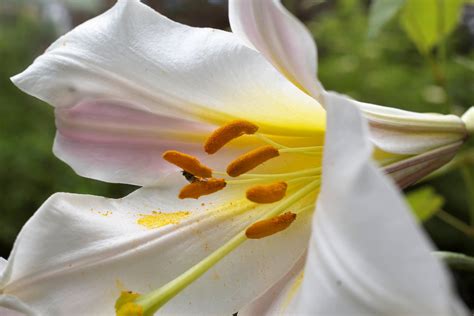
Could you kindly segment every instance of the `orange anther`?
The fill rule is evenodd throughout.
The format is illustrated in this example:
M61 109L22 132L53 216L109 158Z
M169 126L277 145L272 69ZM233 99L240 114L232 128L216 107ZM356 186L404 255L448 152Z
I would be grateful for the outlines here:
M266 146L260 147L251 151L240 156L230 163L227 169L227 174L233 177L236 177L253 169L264 162L272 158L279 156L279 151L274 146Z
M192 198L197 199L201 196L211 194L220 190L224 188L227 185L224 179L209 178L211 179L202 179L194 182L187 185L182 188L179 194L179 199Z
M162 157L167 161L181 168L191 174L198 177L204 178L208 178L212 177L212 169L208 168L208 167L201 164L198 159L190 155L186 154L173 150L169 150L164 153Z
M266 237L282 231L290 226L292 222L296 219L296 213L288 212L269 219L263 220L256 222L248 228L247 227L246 234L247 238L252 239L258 239Z
M258 126L254 125L254 124L247 121L241 120L237 120L229 123L217 129L209 136L204 145L204 149L206 153L210 154L214 154L216 152L226 144L232 140L245 134L254 134L258 130Z
M250 188L246 191L246 195L247 199L253 202L260 203L272 203L281 200L285 196L287 188L287 184L284 182L278 182L273 184L265 185L257 185Z

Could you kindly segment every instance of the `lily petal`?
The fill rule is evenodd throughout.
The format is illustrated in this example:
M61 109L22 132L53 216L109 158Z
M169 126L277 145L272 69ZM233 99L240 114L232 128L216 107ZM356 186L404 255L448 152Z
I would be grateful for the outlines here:
M263 0L259 1L247 0L230 0L229 5L229 18L232 32L236 34L250 47L254 48L261 53L283 74L292 82L314 98L320 99L322 88L316 77L317 67L317 49L312 36L303 24L284 8L279 0Z
M69 194L57 194L51 197L35 214L20 233L8 262L7 269L0 281L1 297L14 297L33 308L36 312L46 315L113 315L114 303L123 289L146 293L175 278L215 250L224 242L256 220L269 206L259 206L245 200L244 190L228 188L209 197L195 201L177 200L178 188L185 183L181 178L168 177L157 187L140 189L123 199L116 200L99 197ZM270 238L245 243L162 308L160 312L172 314L230 314L236 311L273 284L290 269L304 251L309 237L309 218L303 217L287 230ZM171 213L171 219L175 218L177 222L152 229L155 215L158 224L165 217ZM178 215L174 212L190 212L188 216ZM285 255L281 255L281 249L286 249ZM138 220L148 218L143 223Z
M117 100L97 99L84 101L71 107L59 107L55 109L57 132L53 150L57 157L66 162L80 175L109 182L126 183L143 186L150 185L157 182L161 175L177 169L162 159L163 152L172 149L176 149L198 157L203 158L202 144L212 129L211 125L161 115L143 111L129 104ZM218 157L229 160L223 154Z
M243 118L259 125L261 131L276 134L311 134L324 128L324 111L318 103L293 85L277 71L258 53L242 44L232 33L206 28L193 28L174 22L159 14L137 0L120 0L113 8L99 16L82 24L56 41L22 73L11 79L22 90L56 107L73 106L87 99L106 98L122 100L142 110L170 117L221 124L236 118Z
M356 106L363 112L364 116L368 119L370 128L370 138L373 144L384 151L390 153L406 155L414 155L419 154L463 140L466 136L466 129L465 125L461 119L454 115L446 115L426 113L418 113L361 102L352 99L344 95L334 92L325 92L324 99L325 108L332 105L345 107Z
M365 120L354 106L332 106L328 108L328 128L323 166L323 177L322 188L313 222L313 233L308 252L304 278L296 310L298 314L325 315L462 315L467 314L453 292L449 276L440 262L436 260L430 252L434 248L417 225L397 189L371 161L371 145L368 139L368 130ZM346 128L329 128L332 124Z
M274 315L283 315L287 314L288 310L293 310L296 296L300 288L304 275L304 264L306 260L306 254L304 254L292 268L291 270L269 289L255 300L240 310L238 314L241 316Z

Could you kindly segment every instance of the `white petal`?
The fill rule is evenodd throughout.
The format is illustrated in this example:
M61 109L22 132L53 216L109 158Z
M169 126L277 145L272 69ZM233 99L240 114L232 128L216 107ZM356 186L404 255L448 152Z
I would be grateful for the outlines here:
M293 85L277 71L257 52L243 45L233 33L204 28L193 28L172 21L154 11L137 0L120 0L113 8L101 15L79 26L58 40L24 72L12 78L13 82L24 91L55 106L73 106L87 99L105 98L122 100L143 110L167 116L185 119L212 122L220 124L235 118L244 118L261 126L261 131L279 134L308 134L322 129L324 124L324 111L318 103Z
M374 145L383 150L390 153L411 155L423 153L429 150L451 144L464 139L466 135L466 129L464 124L460 118L454 115L446 115L426 113L418 113L356 101L346 96L333 92L326 92L324 98L326 107L331 104L344 107L357 106L369 120L370 130L370 138Z
M304 274L304 264L306 260L306 253L298 261L287 274L286 274L276 283L269 289L255 300L240 310L238 314L241 316L264 315L284 315L294 308L295 298L301 286Z
M253 47L260 52L283 74L296 85L315 98L319 99L322 89L316 78L317 66L317 50L312 36L303 24L288 12L283 6L279 0L262 0L258 1L248 0L229 0L229 17L232 31L240 37L248 46Z
M303 283L299 297L297 313L305 315L464 315L462 306L454 294L448 273L430 252L434 249L414 220L396 187L371 161L371 146L368 140L368 128L359 111L353 106L329 105L328 110L328 127L323 165L323 177L322 188L313 222L313 233L309 248Z
M270 206L257 206L244 199L244 191L232 187L197 201L177 200L177 189L185 182L167 177L159 187L138 190L126 198L116 200L99 197L68 194L57 194L50 198L35 214L22 230L15 244L5 273L0 281L0 287L5 295L14 296L44 315L111 315L121 289L146 293L165 284L204 258L235 234L249 225ZM303 217L287 230L270 238L246 242L189 287L163 307L162 313L195 314L232 314L268 288L290 269L304 251L309 237L309 217ZM188 211L192 214L177 224L173 224L150 230L136 222L144 214L149 214L153 211L169 212Z
M5 316L23 316L25 315L30 316L34 316L39 314L33 310L27 305L14 296L0 294L0 315Z
M136 109L133 105L115 100L97 99L82 102L72 107L60 107L55 109L56 117L56 125L58 129L53 150L58 157L67 163L80 175L109 182L127 183L141 186L150 185L157 182L160 177L168 172L176 170L175 166L166 162L162 157L164 151L174 149L196 156L215 167L223 167L216 164L216 159L230 161L236 155L235 151L221 151L218 156L207 156L202 149L202 145L207 137L215 127L211 125L186 120L178 118L172 118Z

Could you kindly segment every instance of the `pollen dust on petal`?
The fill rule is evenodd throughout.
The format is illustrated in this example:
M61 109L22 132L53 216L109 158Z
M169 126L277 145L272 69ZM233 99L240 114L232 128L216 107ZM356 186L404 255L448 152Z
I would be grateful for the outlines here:
M160 227L171 224L178 224L182 220L186 218L190 215L190 211L181 211L168 213L162 212L158 212L154 211L150 214L140 214L141 217L137 220L137 224L144 226L149 229L159 228Z

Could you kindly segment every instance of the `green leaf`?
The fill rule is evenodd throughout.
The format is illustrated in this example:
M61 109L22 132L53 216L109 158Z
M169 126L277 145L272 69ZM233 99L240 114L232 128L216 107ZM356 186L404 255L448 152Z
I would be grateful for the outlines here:
M418 49L423 55L427 55L431 49L453 31L458 23L464 0L406 0L406 3L402 10L400 17L400 23L410 39L414 42Z
M444 198L440 195L435 192L434 188L429 186L425 186L410 192L406 195L406 199L417 219L422 222L427 220L437 212L441 209L444 204Z
M377 36L380 32L383 26L399 11L403 4L404 4L405 0L374 0L371 4L369 12L368 38L373 38Z

